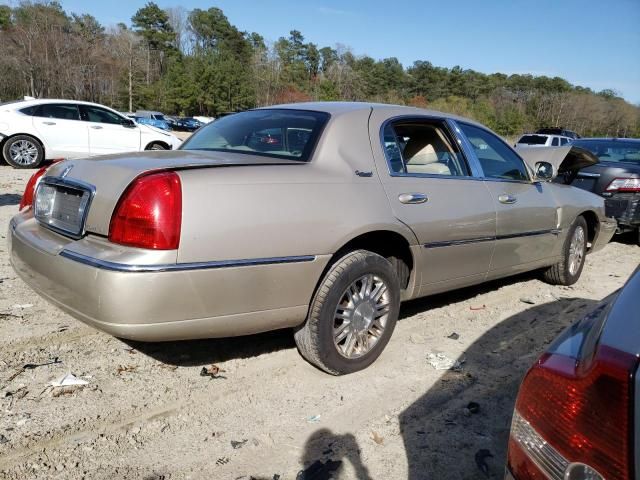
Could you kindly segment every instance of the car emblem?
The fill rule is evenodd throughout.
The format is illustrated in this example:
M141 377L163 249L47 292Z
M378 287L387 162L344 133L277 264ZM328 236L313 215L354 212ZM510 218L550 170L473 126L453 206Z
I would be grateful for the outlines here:
M63 171L60 176L60 178L65 178L72 169L73 167L73 165L68 165Z

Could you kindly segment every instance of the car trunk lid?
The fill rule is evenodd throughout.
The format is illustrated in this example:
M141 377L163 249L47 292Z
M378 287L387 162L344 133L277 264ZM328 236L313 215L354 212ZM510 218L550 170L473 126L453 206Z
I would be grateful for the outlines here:
M55 183L64 186L68 184L81 191L90 191L91 197L84 223L83 232L108 235L110 219L118 201L129 184L139 176L158 171L204 168L237 167L241 166L301 164L301 162L240 153L225 153L206 151L187 151L151 152L112 155L80 160L68 160L53 165L43 179L46 183ZM78 193L60 188L61 206L73 203L68 201L69 194ZM66 211L60 214L69 215Z

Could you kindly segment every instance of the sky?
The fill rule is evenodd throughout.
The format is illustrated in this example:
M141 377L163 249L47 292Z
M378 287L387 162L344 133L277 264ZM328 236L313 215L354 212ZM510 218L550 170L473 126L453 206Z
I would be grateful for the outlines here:
M162 7L181 6L187 9L220 7L231 22L242 31L256 31L273 42L293 29L301 31L305 39L322 47L342 44L351 48L355 55L368 55L378 59L395 56L407 67L416 60L426 60L437 66L452 67L456 65L486 73L527 74L563 77L574 84L589 87L596 91L611 88L633 104L640 104L640 0L411 0L221 0L211 1L189 0L155 0ZM107 26L122 22L130 24L130 19L136 10L145 4L145 0L114 0L110 1L62 0L61 4L68 12L90 13Z

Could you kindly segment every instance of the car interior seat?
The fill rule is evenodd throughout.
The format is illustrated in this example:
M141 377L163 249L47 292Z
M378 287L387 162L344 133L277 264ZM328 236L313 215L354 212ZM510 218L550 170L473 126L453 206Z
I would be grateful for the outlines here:
M403 152L407 173L419 173L445 175L451 175L450 168L440 160L439 154L444 157L449 156L449 149L444 142L439 136L435 129L430 128L428 129L421 129L420 135L414 136L407 142Z

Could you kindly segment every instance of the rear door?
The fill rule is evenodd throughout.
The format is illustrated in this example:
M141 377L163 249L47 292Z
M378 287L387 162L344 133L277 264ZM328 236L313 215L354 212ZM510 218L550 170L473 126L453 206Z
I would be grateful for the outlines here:
M126 119L104 108L90 105L80 105L80 110L83 121L88 126L89 138L89 151L92 156L107 154L140 151L140 128L136 125L130 125L125 121Z
M558 227L557 206L549 184L542 182L533 182L523 160L503 141L493 133L479 126L458 122L459 127L465 135L482 170L485 185L491 193L497 214L496 243L495 251L491 265L491 271L498 272L503 271L507 272L514 267L524 266L550 258L554 246L558 240Z
M45 103L36 107L32 119L34 128L45 145L45 154L47 159L60 157L69 158L79 158L89 155L89 147L87 126L80 119L80 115L77 105L72 103Z
M481 179L475 178L471 168L446 120L427 116L401 117L387 122L387 112L374 109L370 121L370 135L378 172L395 216L412 229L422 246L418 261L423 294L483 280L488 270L493 249L496 225L495 209L491 195Z

